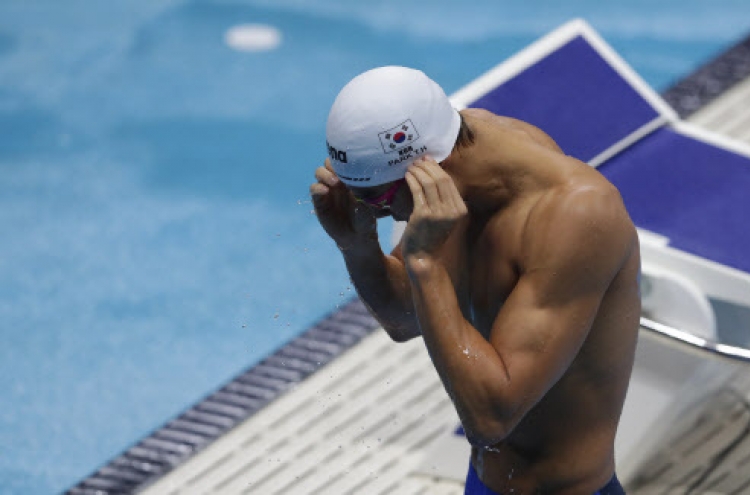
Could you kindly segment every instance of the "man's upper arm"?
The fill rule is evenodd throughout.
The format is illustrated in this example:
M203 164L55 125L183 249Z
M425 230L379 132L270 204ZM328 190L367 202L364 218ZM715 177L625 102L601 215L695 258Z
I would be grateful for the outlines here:
M493 325L490 341L504 363L506 374L501 406L506 424L512 428L523 416L561 377L577 354L591 327L603 296L633 245L634 230L617 194L615 199L598 191L583 191L565 199L530 225L532 229L524 243L528 250L520 279L499 313Z

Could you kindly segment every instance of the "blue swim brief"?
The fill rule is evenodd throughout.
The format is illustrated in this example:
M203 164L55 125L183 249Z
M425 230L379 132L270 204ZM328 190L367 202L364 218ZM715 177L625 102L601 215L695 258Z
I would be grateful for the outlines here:
M476 471L470 462L469 472L467 476L464 495L501 495L486 486L480 479ZM615 474L612 479L603 487L594 493L593 495L625 495L624 490Z

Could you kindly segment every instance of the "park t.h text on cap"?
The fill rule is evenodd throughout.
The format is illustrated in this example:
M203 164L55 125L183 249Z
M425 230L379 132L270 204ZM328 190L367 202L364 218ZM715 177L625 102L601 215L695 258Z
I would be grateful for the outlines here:
M426 154L439 162L448 157L453 149L460 126L460 115L453 107L441 87L420 71L404 67L388 66L370 70L354 78L339 93L329 113L326 130L328 152L335 172L344 184L357 187L371 187L401 179L405 176L407 167L417 158Z

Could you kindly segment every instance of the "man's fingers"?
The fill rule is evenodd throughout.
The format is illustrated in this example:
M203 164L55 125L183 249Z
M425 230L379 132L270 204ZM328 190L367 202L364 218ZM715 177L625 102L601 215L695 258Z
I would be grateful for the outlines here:
M412 165L409 169L413 176L419 183L424 193L424 197L427 205L431 208L437 208L441 201L441 200L437 185L430 175L418 165Z
M319 167L316 169L315 174L316 180L327 185L331 187L338 185L340 181L334 171L330 164L330 160L326 159L325 166Z
M310 185L310 193L313 200L316 200L323 196L325 196L330 190L326 185L319 182Z
M436 163L432 164L425 164L424 167L428 169L436 182L437 183L441 198L445 204L453 208L457 213L464 212L466 208L465 203L452 177L448 174Z
M429 176L435 184L442 203L452 205L453 203L453 192L456 190L455 185L451 177L441 168L437 162L429 158L425 158L414 163Z
M324 164L325 168L335 175L335 171L331 163L330 158L326 158Z
M442 204L451 208L458 212L462 212L466 209L465 204L451 176L444 171L437 162L429 158L424 158L415 162L415 166L422 170L429 175L436 185L440 198Z
M321 207L326 209L335 208L348 208L349 191L344 187L331 187L321 182L316 182L311 185L309 189L313 203L317 209Z
M421 210L425 207L426 203L423 191L422 186L419 181L415 178L410 169L406 173L405 177L407 184L411 191L415 210Z

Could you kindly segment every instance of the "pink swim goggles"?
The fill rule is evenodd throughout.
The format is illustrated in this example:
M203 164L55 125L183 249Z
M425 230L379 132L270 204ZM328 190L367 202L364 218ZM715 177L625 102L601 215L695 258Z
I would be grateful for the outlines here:
M355 197L356 201L379 209L390 208L390 207L397 192L405 182L405 179L401 179L397 181L382 194L373 198L365 198Z

